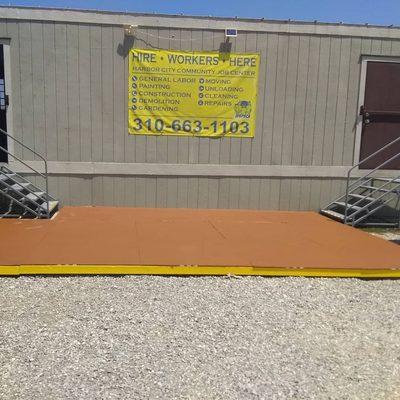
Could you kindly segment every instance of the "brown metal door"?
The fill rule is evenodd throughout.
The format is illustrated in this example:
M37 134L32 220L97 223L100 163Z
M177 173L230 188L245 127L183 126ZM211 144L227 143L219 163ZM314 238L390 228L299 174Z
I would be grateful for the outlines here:
M390 142L400 136L400 63L380 62L368 62L367 67L364 104L361 109L363 117L360 156L360 161L364 159ZM400 142L383 151L361 165L360 168L365 169L373 169L395 154L400 152ZM383 169L400 169L400 157L395 160L387 164Z

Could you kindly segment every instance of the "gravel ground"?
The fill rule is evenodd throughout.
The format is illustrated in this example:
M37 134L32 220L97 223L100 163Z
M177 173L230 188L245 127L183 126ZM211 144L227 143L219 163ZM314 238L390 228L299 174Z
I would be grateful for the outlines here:
M219 277L182 278L176 277L42 277L0 278L0 398L8 400L105 399L395 399L400 399L400 280L312 279L303 278Z

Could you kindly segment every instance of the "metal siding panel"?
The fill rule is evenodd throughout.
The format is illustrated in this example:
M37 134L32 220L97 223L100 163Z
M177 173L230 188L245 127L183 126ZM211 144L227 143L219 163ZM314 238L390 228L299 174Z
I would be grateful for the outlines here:
M103 159L102 119L102 59L101 49L102 45L101 26L90 26L90 87L91 109L90 117L91 119L91 145L92 155L91 157L92 161L102 161Z
M18 23L7 21L7 36L11 38L10 48L11 66L12 73L11 88L10 101L12 101L13 107L13 132L10 132L17 138L22 140L22 125L21 80L20 44L19 33L19 27ZM16 155L21 155L20 148L15 148Z
M239 181L239 201L238 201L240 210L241 209L248 209L249 207L250 184L251 178L241 178Z
M239 208L239 203L240 183L240 178L228 178L229 180L229 199L228 208L232 209L236 209Z
M251 42L251 49L255 45L254 51L260 54L259 75L258 79L257 92L256 127L255 136L251 141L251 147L250 164L256 165L261 163L261 157L262 145L264 133L263 120L265 109L265 102L266 84L265 80L266 75L267 53L268 34L264 34L256 33L254 41Z
M115 205L114 200L114 176L104 176L103 179L103 197L104 205L110 206L114 206Z
M185 208L188 207L188 178L184 177L180 177L179 179L178 177L177 199L177 207L181 208Z
M337 101L335 117L334 129L333 152L331 165L342 165L343 160L345 135L346 112L348 99L349 87L350 64L351 42L351 38L341 38L341 49L339 65L339 81L337 93Z
M302 210L308 210L309 208L310 200L311 180L309 179L301 179L300 183L301 187L300 186L299 203L299 209Z
M191 208L196 208L198 207L199 187L199 178L195 177L191 177L189 178L188 179L188 207Z
M249 198L249 208L252 209L259 209L260 207L260 185L261 179L257 178L252 178L250 179Z
M40 154L46 157L46 131L45 116L46 112L45 107L45 100L44 61L44 54L43 27L42 23L33 22L31 23L32 45L32 86L33 96L32 100L33 104L33 124L30 134L34 136L34 149Z
M360 67L361 39L357 38L352 38L351 41L348 84L347 91L347 102L345 124L345 134L343 146L343 150L342 165L353 165L354 149L354 144L356 129L356 121L358 112L357 108L358 104L360 73Z
M54 198L59 200L60 198L58 190L58 176L51 176L51 174L48 178L49 190L49 194Z
M259 199L259 209L270 209L271 205L270 198L271 183L271 179L267 178L262 178L261 180L260 178Z
M325 204L320 202L321 192L321 180L319 179L313 179L311 180L310 191L310 196L309 209L312 210L316 210L324 206Z
M79 118L80 144L81 161L92 161L91 120L91 70L90 47L90 27L85 25L80 25L78 32L78 47L79 95Z
M125 192L126 186L125 181L125 177L115 176L113 178L113 205L119 207L124 206ZM137 177L136 180L138 179Z
M280 186L279 208L281 210L288 210L290 209L290 205L291 185L291 179L285 178L287 179L281 179Z
M328 201L328 202L333 200L334 199L339 197L339 196L344 194L344 193L342 189L342 180L336 179L331 179L330 182L331 183ZM321 204L321 206L322 206L326 204Z
M315 132L315 126L317 102L318 90L319 65L321 40L319 37L310 37L308 60L309 60L308 65L306 93L306 101L304 114L304 132L302 141L300 155L301 153L301 165L311 165L313 158L313 144Z
M289 35L278 35L278 49L277 72L275 86L275 96L274 103L272 135L271 152L270 164L281 164L283 148L282 150L284 130L285 113L286 93L286 86L288 66L289 46Z
M207 208L208 206L208 190L209 192L208 183L209 178L198 178L198 197L197 208Z
M290 193L289 206L289 210L294 210L296 211L300 209L301 191L301 189L302 179L296 178L294 178L290 180Z
M83 206L91 205L92 203L91 183L91 179L80 177L71 176L69 179L69 185L70 197L69 201L70 205Z
M103 205L104 203L104 199L103 180L103 176L94 176L92 180L92 193L93 205Z
M57 93L56 70L55 32L55 27L53 23L45 23L43 26L43 58L45 74L44 91L44 107L46 111L45 115L46 153L47 159L52 161L57 160L58 156L57 133L57 128L58 124L57 117Z
M372 39L371 44L371 50L372 54L376 55L380 55L382 52L382 41L379 39Z
M71 203L71 198L69 184L69 177L67 176L62 176L58 177L58 200L64 205L70 205Z
M274 119L275 113L275 102L277 86L279 50L279 35L275 34L268 34L267 37L266 65L264 81L265 79L265 94L264 96L265 100L263 105L262 128L261 157L261 164L271 164L272 156L272 148L274 140L274 133L275 123Z
M388 56L391 54L392 40L388 39L381 39L382 44L381 51L382 55Z
M113 118L114 146L114 151L113 158L114 162L125 162L125 149L124 151L125 138L128 134L126 127L127 122L125 118L125 113L127 106L127 99L128 83L126 78L125 80L125 59L122 55L118 54L118 48L124 41L124 31L122 27L114 27L112 35L113 61Z
M391 42L391 55L394 56L400 56L400 41L398 40L396 40Z
M251 163L251 158L252 144L254 140L253 138L243 138L241 141L240 164L246 164L246 165ZM245 41L245 52L248 53L255 52L257 44L257 34L249 32L244 35ZM257 126L256 128L255 137L257 136ZM258 98L258 92L257 95ZM254 104L253 107L254 109Z
M322 165L323 145L326 118L327 102L329 79L330 52L331 42L331 38L325 38L321 38L321 40L318 73L318 79L316 108L313 140L312 157L312 165Z
M333 149L335 137L335 123L338 101L339 72L341 56L341 38L331 38L330 54L329 58L330 60L328 74L328 86L324 125L323 133L322 154L322 165L332 165L333 155Z
M366 55L370 55L372 52L372 40L368 38L364 38L363 37L362 42L361 54Z
M124 178L124 187L125 185L124 192L124 205L130 207L135 206L136 202L135 194L136 192L136 187L135 185L136 181L136 177L133 177L129 176Z
M114 161L114 117L113 113L114 107L113 103L114 99L113 90L114 90L113 79L113 60L115 52L113 46L113 28L102 26L101 31L101 79L102 101L101 115L102 121L102 135L103 157L103 161ZM140 160L140 162L144 162L144 155Z
M146 182L147 178L145 177L135 177L135 180L133 188L134 188L134 203L135 207L145 207L147 206L146 201Z
M55 24L55 42L56 64L56 87L57 99L56 103L57 121L57 152L58 156L57 159L61 161L65 161L69 160L69 149L68 126L68 93L67 68L67 40L66 25L62 24Z
M31 24L30 22L20 22L19 25L20 53L21 95L21 101L22 137L24 144L34 149L35 145L35 134L33 131L34 122L33 93L32 70L32 47ZM32 153L24 148L22 152L24 159L31 160L34 158Z
M68 118L68 137L69 161L81 161L81 153L79 124L80 116L80 104L79 71L79 32L78 25L73 25L69 24L66 31L67 39L67 62L66 66L67 70L67 110L66 110Z
M318 205L317 203L315 209L318 209L322 207L331 201L332 201L331 190L332 183L332 179L322 179L320 185L320 197Z
M155 177L147 177L146 180L146 189L145 187L146 193L146 203L148 207L155 207L156 205L157 184L157 178Z
M294 130L294 119L295 107L297 99L297 83L298 75L299 53L299 36L290 35L289 38L288 62L285 86L285 97L284 108L283 125L281 150L282 152L280 160L282 164L287 165L291 164L292 158L292 153Z
M293 165L302 165L302 148L304 140L305 110L307 102L307 94L308 71L310 62L309 58L310 40L310 36L302 36L299 40L299 52L298 63L295 107L294 112L294 122L291 155L290 163Z
M178 179L180 178L174 177L168 177L167 184L167 207L171 207L176 208L177 206L178 186Z
M2 19L0 22L0 37L7 37L7 21L6 19Z
M164 178L157 177L156 180L157 184L156 197L156 206L159 207L167 207L167 196L168 182L168 178L162 177Z
M271 178L269 181L269 204L268 208L275 210L281 209L280 206L280 202L281 184L282 180L279 178Z
M219 178L212 178L208 179L208 208L218 208L218 203L219 183L220 182Z
M218 198L218 208L221 208L225 209L229 207L229 187L230 181L229 183L229 178L221 178L219 179Z

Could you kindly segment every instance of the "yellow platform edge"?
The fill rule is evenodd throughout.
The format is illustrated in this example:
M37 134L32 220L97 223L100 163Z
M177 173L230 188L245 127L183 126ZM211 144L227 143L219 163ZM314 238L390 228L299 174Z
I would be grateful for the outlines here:
M317 268L293 268L271 267L231 266L173 266L151 265L26 265L0 266L0 276L7 276L34 275L178 275L197 276L201 275L206 276L232 275L253 276L282 276L305 277L326 277L371 278L400 278L400 268L386 269L361 269Z

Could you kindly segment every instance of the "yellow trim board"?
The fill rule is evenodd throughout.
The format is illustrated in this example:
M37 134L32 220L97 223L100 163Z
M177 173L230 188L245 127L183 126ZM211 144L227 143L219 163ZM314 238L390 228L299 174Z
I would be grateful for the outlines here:
M306 268L259 267L241 266L177 266L145 265L26 265L0 266L0 275L7 276L32 275L206 275L214 276L221 275L244 275L267 276L287 276L310 277L343 277L366 278L400 278L400 268L386 269L364 269Z

